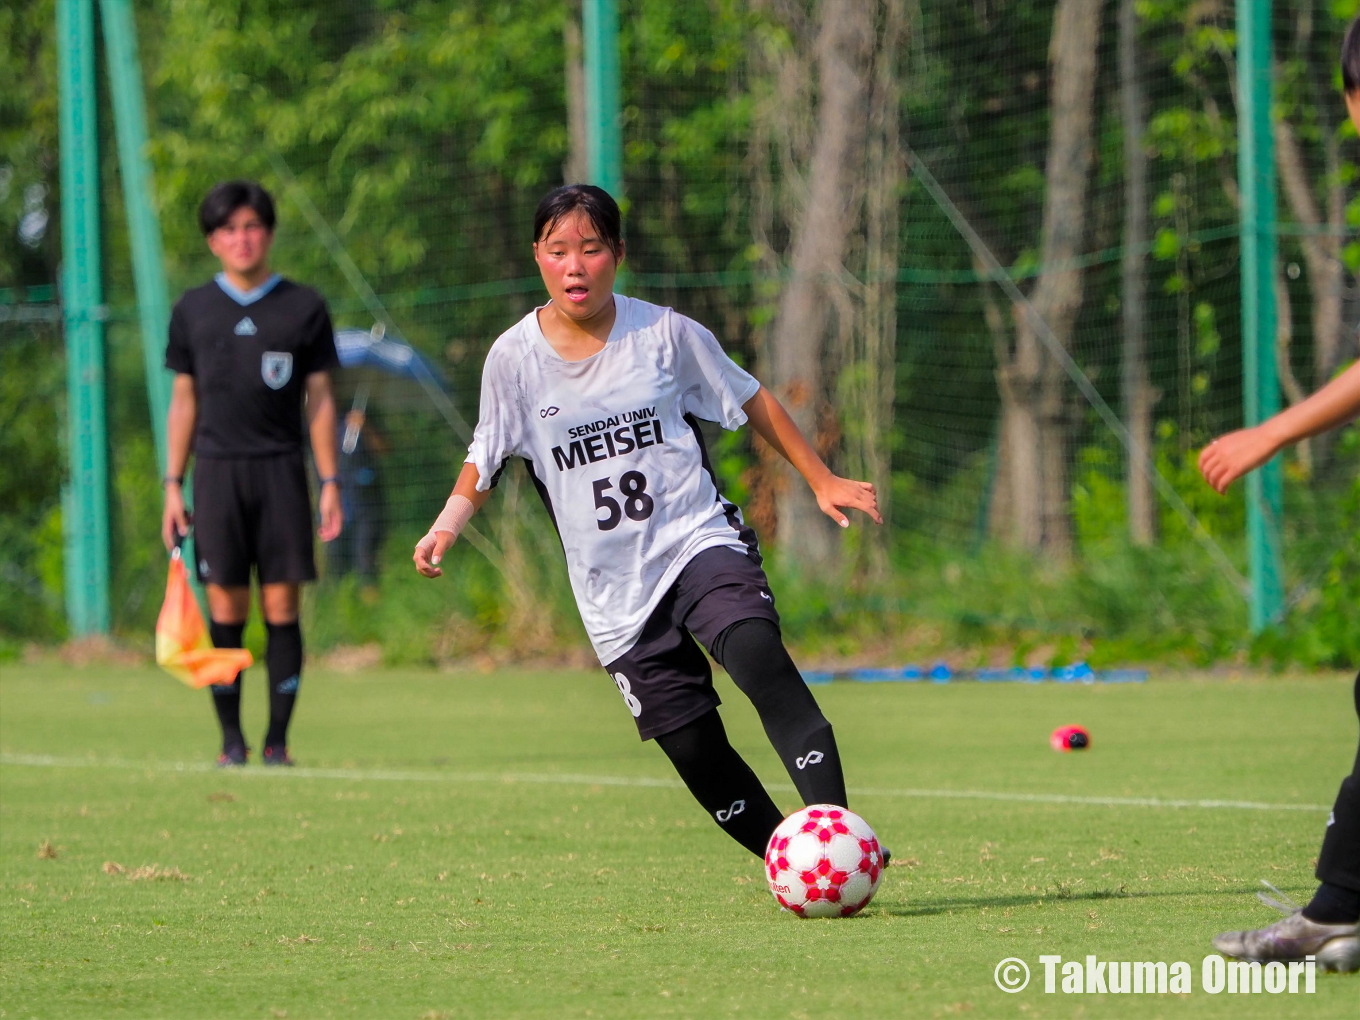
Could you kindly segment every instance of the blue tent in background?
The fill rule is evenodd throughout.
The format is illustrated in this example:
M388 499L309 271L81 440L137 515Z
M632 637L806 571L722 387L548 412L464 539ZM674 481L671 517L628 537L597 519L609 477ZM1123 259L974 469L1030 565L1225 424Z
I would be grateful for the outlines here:
M387 337L380 323L372 330L344 329L334 332L334 340L341 367L359 369L370 368L413 380L419 384L448 423L464 442L471 442L471 431L453 404L447 386L438 372L420 353L403 341ZM355 407L362 410L367 401L367 391L365 387L356 396Z
M426 360L408 344L388 338L382 333L359 329L342 329L335 332L334 340L341 366L347 368L360 368L369 367L417 380L426 376L435 381L444 389L442 381Z

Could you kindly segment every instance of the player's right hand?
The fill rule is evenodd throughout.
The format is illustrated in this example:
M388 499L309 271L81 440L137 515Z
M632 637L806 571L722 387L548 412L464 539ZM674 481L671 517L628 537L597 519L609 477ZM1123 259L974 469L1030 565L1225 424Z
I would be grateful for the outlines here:
M413 560L419 573L430 578L436 578L442 576L443 571L438 565L447 550L456 540L456 535L449 531L430 532L416 544L413 556Z
M1207 445L1199 456L1198 465L1200 472L1211 487L1222 495L1231 483L1243 475L1267 462L1279 450L1279 444L1262 425L1225 434Z
M173 548L177 540L187 536L191 518L185 507L182 492L178 485L172 484L166 486L162 523L162 540L168 552Z

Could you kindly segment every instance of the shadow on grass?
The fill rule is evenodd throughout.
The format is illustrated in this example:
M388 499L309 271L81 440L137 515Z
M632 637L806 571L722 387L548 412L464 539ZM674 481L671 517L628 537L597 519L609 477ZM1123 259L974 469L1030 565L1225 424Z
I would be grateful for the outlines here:
M1135 900L1170 897L1226 895L1242 896L1242 890L1224 888L1171 891L1128 891L1121 889L1105 889L1076 892L1053 888L1043 892L1017 895L963 898L940 900L909 907L879 907L883 911L893 916L910 917L931 916L952 911L998 907L1032 906L1044 903L1075 903L1126 899Z

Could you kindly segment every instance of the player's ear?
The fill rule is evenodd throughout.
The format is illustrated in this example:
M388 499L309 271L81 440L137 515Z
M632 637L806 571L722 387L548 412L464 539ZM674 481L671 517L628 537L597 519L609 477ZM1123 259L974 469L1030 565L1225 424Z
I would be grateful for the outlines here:
M626 254L624 241L621 238L618 242L615 254L615 262L616 268L623 263Z

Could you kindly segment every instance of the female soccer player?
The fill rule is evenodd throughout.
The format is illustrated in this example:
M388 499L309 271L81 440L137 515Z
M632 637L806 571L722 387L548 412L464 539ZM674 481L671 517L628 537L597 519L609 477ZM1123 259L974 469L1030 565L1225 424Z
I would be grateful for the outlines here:
M604 190L573 184L547 194L535 214L533 251L550 299L496 339L485 361L478 423L466 463L444 510L414 551L415 566L425 577L440 577L439 561L492 489L510 456L522 458L560 536L575 597L591 641L645 740L655 738L697 800L729 835L760 857L782 815L755 775L727 740L702 643L754 703L768 736L805 802L847 805L845 786L834 734L782 643L779 621L755 539L737 507L720 495L696 419L715 421L731 431L747 421L806 478L824 512L845 528L843 507L859 509L881 524L873 485L837 477L827 468L774 396L726 356L710 331L676 311L612 293L615 275L625 253L618 206Z
M1352 972L1360 970L1360 749L1351 774L1342 781L1326 827L1314 874L1321 883L1308 904L1263 929L1222 933L1213 940L1217 950L1242 959L1262 962L1303 960L1314 955L1320 969ZM1264 464L1285 447L1344 424L1360 415L1360 365L1358 361L1314 394L1254 428L1242 429L1217 438L1201 452L1198 465L1206 481L1222 495L1233 481ZM1341 65L1344 97L1352 123L1360 132L1360 18L1350 26L1344 40ZM1360 716L1360 678L1357 674L1354 691L1355 710Z

